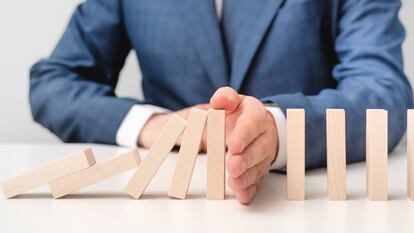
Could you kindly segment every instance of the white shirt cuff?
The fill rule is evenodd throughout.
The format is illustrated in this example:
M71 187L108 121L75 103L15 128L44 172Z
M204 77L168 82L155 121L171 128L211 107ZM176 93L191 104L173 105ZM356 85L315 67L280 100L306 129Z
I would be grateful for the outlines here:
M120 126L117 131L116 138L116 143L121 146L136 147L137 145L137 140L140 133L142 129L150 117L154 114L167 112L170 110L153 105L133 105L123 120Z
M277 107L266 107L267 111L268 111L272 114L277 126L277 130L279 141L279 146L277 156L275 161L271 166L271 170L285 168L287 163L286 150L286 119L281 109Z

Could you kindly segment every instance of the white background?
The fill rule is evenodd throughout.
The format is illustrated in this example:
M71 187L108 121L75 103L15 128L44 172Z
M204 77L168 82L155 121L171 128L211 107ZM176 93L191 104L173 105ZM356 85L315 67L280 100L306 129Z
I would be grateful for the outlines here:
M12 1L1 1L0 6L0 129L0 142L60 142L57 138L46 130L34 123L31 117L28 99L29 71L31 65L41 58L49 55L63 32L74 9L81 1L77 0L40 0L32 1L14 0ZM408 76L414 81L414 0L403 0L403 5L400 16L406 28L407 34L407 39L404 45L405 68ZM138 98L142 97L140 86L140 74L135 55L130 55L122 72L117 92L121 96L126 96Z

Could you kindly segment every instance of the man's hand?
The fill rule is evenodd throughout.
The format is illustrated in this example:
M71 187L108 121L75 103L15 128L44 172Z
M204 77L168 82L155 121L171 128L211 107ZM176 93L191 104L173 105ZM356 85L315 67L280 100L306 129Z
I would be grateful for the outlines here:
M177 114L187 120L191 107L188 108L185 108L176 112L170 113L159 114L155 114L150 118L142 129L137 142L138 145L145 148L149 148L150 147L162 128L171 116L173 114ZM200 145L200 151L205 153L206 149L206 134L204 131ZM198 108L203 110L207 110L211 106L208 104L199 104L192 107ZM181 145L181 137L177 140L177 145Z
M276 125L273 116L268 112L260 101L253 97L240 95L235 91L227 86L216 91L209 104L204 104L193 106L194 107L206 110L210 108L222 109L226 110L226 143L228 150L227 168L229 176L228 183L231 189L236 193L236 197L240 203L246 204L251 201L260 185L262 179L268 172L271 164L274 160L278 149L278 138ZM156 114L150 118L142 130L138 139L138 145L149 148L172 113ZM185 108L175 113L187 120L190 108ZM206 134L204 132L199 151L206 152ZM180 138L176 145L180 145Z
M262 103L254 97L240 95L234 90L228 87L223 87L216 91L210 102L212 108L226 110L226 143L228 150L227 168L229 176L228 181L229 186L236 194L236 198L243 204L248 204L254 197L261 183L262 179L268 172L272 162L275 158L278 148L278 135L275 121L271 113L267 111Z

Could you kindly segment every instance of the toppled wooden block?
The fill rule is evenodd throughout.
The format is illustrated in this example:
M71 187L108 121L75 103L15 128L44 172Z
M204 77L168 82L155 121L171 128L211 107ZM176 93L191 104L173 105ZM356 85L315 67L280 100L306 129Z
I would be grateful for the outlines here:
M181 144L173 177L168 194L171 198L172 197L180 199L185 199L191 179L196 160L199 150L201 140L205 126L207 115L208 112L194 108L189 111L190 113L187 122L187 126L183 134L183 138Z
M66 195L77 191L81 189L107 179L125 172L138 167L141 161L137 148L130 151L106 160L100 163L94 165L86 169L68 176L59 179L54 181L49 184L54 198L59 198Z
M177 115L173 115L168 121L159 134L150 148L146 156L142 161L137 170L125 188L125 191L131 196L137 199L141 196L166 157L173 147L186 126L186 121Z
M72 174L78 172L91 166L96 163L92 150L88 148L75 154L73 154L61 159L47 164L23 174L8 180L2 183L3 190L6 198L10 198L22 193L30 190L37 187L51 182L58 179Z

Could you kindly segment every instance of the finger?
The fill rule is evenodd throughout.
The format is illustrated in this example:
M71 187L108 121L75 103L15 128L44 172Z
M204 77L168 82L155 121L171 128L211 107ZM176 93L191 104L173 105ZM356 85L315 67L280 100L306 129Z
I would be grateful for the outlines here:
M237 108L242 101L243 97L238 94L235 90L229 87L222 87L217 90L210 100L210 104L212 108L219 109L224 109L227 111L231 112L237 109Z
M254 185L251 186L244 190L239 192L236 192L236 197L242 205L243 204L249 204L251 202L257 191L257 187Z
M237 154L241 154L248 145L261 134L267 129L265 124L266 120L266 111L262 103L252 97L245 97L243 104L243 111L238 118L232 133L231 134L228 141L228 146L231 153L235 155Z
M270 161L271 160L267 159L257 165L249 169L239 177L229 177L228 180L228 184L232 190L236 192L241 191L255 184L259 183L264 176L268 173L270 165Z
M246 189L255 183L258 178L258 171L256 167L253 167L247 171L242 175L238 177L229 177L228 180L228 184L231 189L235 192L240 192Z
M234 177L238 177L248 169L255 166L264 160L269 156L272 156L271 151L273 151L272 147L271 149L272 144L277 142L269 142L269 140L273 140L269 137L268 133L264 133L257 138L244 150L242 154L238 155L231 155L227 161L227 169L230 176Z

